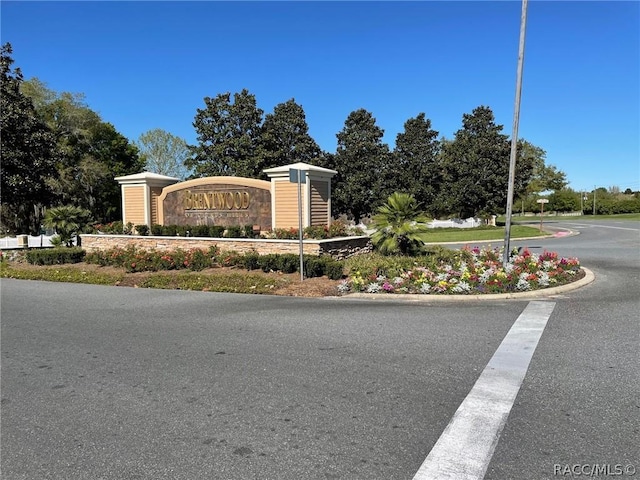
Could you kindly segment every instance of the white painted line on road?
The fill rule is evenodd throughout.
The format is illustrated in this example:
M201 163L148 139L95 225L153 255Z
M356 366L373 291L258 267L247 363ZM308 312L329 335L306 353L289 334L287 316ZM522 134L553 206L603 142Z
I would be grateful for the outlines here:
M412 480L481 480L485 474L503 428L529 366L533 354L550 316L555 306L555 302L532 301L526 307L505 337L468 395L457 410L450 422Z
M571 225L577 226L580 227L587 227L602 228L615 229L633 231L639 231L639 229L635 228L620 227L610 226L591 224L578 224L572 223Z

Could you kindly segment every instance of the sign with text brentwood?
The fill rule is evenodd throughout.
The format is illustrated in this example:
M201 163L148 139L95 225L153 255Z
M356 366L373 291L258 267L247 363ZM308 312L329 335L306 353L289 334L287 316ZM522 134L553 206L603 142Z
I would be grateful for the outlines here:
M258 225L263 229L271 228L271 203L270 182L248 179L243 186L237 179L210 177L176 184L165 189L161 197L164 224L189 225L218 225L222 226L243 225Z

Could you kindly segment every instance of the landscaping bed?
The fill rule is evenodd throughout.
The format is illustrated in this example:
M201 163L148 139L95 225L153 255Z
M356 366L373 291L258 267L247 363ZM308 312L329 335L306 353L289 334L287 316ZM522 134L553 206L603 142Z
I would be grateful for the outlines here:
M169 254L120 249L99 254L92 253L77 263L54 265L34 265L27 262L26 256L41 262L42 255L15 254L13 259L2 258L0 276L11 278L152 288L317 297L343 295L349 293L439 295L469 295L523 292L565 285L583 278L585 273L576 258L561 258L555 252L532 253L525 250L512 253L507 267L503 269L501 249L475 247L451 250L440 247L431 247L418 257L384 256L374 253L359 256L340 262L320 257L305 257L305 268L308 273L315 272L314 278L300 279L295 256L240 254L182 251ZM63 257L50 252L48 256L56 260Z

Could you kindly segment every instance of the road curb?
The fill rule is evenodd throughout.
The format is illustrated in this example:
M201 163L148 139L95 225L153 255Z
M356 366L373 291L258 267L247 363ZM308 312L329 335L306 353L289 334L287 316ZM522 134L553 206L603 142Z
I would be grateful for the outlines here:
M357 300L392 301L402 301L428 303L442 303L496 300L506 300L510 299L519 300L526 300L544 297L550 297L559 294L575 290L591 283L595 280L595 276L593 272L585 267L580 268L585 272L585 276L579 280L562 286L526 292L518 292L499 294L465 295L440 295L418 294L379 294L353 293L337 297L325 297L328 298L337 298L345 300Z

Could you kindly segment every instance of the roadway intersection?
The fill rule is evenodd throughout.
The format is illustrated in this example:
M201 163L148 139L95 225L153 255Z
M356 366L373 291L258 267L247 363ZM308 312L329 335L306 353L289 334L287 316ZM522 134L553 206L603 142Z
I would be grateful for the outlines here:
M581 220L557 225L575 230L580 235L520 242L514 244L576 257L595 274L595 282L580 289L543 298L440 303L327 299L308 299L156 290L3 280L1 293L2 407L2 477L8 479L411 479L440 478L547 479L585 476L591 465L611 476L630 465L640 468L640 371L638 314L640 303L640 223ZM471 395L490 371L510 371L513 364L525 371L490 449L479 434L459 465L479 451L489 451L479 474L420 473L433 449L437 465L455 456L451 441L440 440L454 426L458 408L477 397ZM500 349L517 320L540 307L546 316L535 345L529 344L530 362L500 360ZM493 420L484 418L475 433Z

